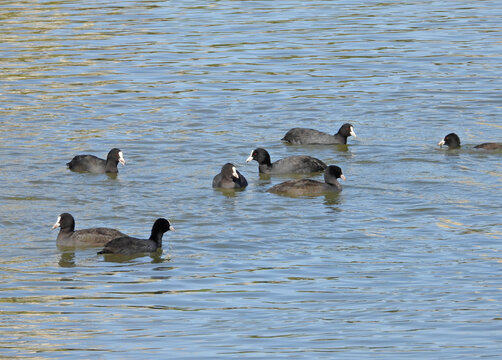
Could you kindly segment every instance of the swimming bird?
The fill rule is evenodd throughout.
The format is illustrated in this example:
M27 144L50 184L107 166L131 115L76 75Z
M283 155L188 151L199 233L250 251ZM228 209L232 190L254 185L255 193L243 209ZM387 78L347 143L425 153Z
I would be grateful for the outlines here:
M446 145L451 149L459 148L461 143L459 138L457 134L453 133L451 133L447 135L437 144L441 147L444 145Z
M297 196L311 196L320 195L328 193L336 193L342 191L342 187L337 179L340 178L345 181L346 179L340 167L333 165L331 165L326 168L324 175L324 183L311 179L300 179L287 181L276 185L269 189L268 192Z
M237 188L245 188L248 184L246 178L238 171L237 171L235 166L231 163L226 163L222 168L220 173L216 175L213 179L212 188L224 188L228 189Z
M444 145L448 146L449 149L453 149L460 148L461 144L460 139L458 135L454 133L451 133L447 135L437 144L441 147ZM497 150L502 149L502 143L490 142L486 143L483 143L475 146L473 147L479 149L492 150Z
M491 142L489 143L484 143L474 146L474 148L489 150L498 150L502 149L502 143L497 143Z
M56 241L58 247L100 246L117 237L124 236L126 235L116 229L101 227L84 229L75 231L75 221L73 216L68 213L61 213L58 218L52 229L60 228Z
M313 157L302 155L292 156L281 159L271 163L271 159L268 151L262 148L255 148L245 162L249 162L253 160L257 161L259 165L259 173L268 174L285 174L289 173L304 174L323 171L326 169L327 165L319 159Z
M117 163L125 165L125 161L121 150L117 148L112 148L109 152L106 160L97 157L93 155L78 155L74 157L71 161L66 164L70 170L79 172L102 173L118 173Z
M347 139L350 135L356 137L353 126L347 122L346 124L342 125L339 130L335 135L331 135L327 133L312 129L304 128L294 128L288 131L285 135L281 140L288 142L292 144L347 144Z
M111 254L132 255L141 253L154 252L162 248L162 239L164 233L170 230L175 231L174 227L170 224L168 220L164 218L158 218L153 225L149 239L141 239L125 235L114 239L105 244L104 248L97 254Z

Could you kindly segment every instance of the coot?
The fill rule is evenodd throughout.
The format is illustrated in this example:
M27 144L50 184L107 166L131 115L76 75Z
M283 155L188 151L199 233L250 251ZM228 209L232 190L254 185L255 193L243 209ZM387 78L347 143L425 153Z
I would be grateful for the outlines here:
M271 164L271 159L269 153L264 148L255 148L245 162L249 162L253 160L257 161L259 165L259 173L268 174L283 174L290 173L305 174L323 171L326 169L327 165L319 159L313 157L301 155L288 157L278 160Z
M118 173L117 165L119 162L123 165L125 165L125 161L121 150L117 148L113 148L108 154L106 160L97 157L93 155L78 155L74 157L71 161L67 163L68 168L73 171L81 172L100 173Z
M288 131L282 139L284 141L288 142L292 144L347 144L347 139L350 135L356 137L352 124L347 123L342 125L339 130L335 135L331 135L327 133L312 129L304 128L294 128Z
M345 178L340 167L333 165L331 165L326 168L324 175L324 183L310 179L300 179L287 181L274 186L267 191L269 192L297 196L312 196L330 193L334 193L342 191L342 187L336 179L340 178L345 181Z
M142 239L131 237L126 235L121 237L116 238L106 243L102 251L98 252L98 254L114 254L131 255L141 253L154 252L162 248L162 238L164 233L170 230L174 232L174 227L172 227L167 219L159 218L154 223L152 229L151 234L149 239Z
M454 133L451 133L447 135L437 144L441 147L443 146L441 145L447 145L449 149L454 149L459 148L461 144L458 135ZM490 142L486 143L483 143L475 146L473 147L479 149L492 150L497 150L502 149L502 143Z
M123 233L115 229L102 227L85 229L75 231L75 221L73 216L68 213L61 213L58 218L52 229L59 227L61 228L58 234L56 242L58 247L68 247L91 246L101 246L111 240L118 237L125 236Z
M498 150L502 149L502 143L484 143L474 146L474 148L478 148L488 150Z
M457 134L453 133L451 133L447 135L437 144L441 147L444 145L446 145L451 149L459 148L461 143L460 144L460 140Z
M246 179L240 172L236 170L235 166L231 163L227 163L222 167L221 172L214 177L212 185L213 188L224 188L228 189L235 188L245 188L248 184Z

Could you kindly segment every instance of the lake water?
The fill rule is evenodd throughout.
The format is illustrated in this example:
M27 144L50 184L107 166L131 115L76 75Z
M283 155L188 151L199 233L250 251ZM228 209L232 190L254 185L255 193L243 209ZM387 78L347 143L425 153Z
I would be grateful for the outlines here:
M501 279L502 255L502 152L476 151L472 146L487 141L502 141L502 30L500 1L365 1L276 1L17 1L0 3L0 162L0 358L117 359L157 359L286 358L307 359L500 358L502 348ZM165 233L163 255L110 260L90 249L59 251L51 227L62 211L74 214L77 229L109 225L133 236L148 237L154 219L168 217L177 231ZM259 178L257 162L244 163L255 147L266 147L273 160L306 153L341 167L347 179L341 195L295 198L266 193L267 189L289 177ZM344 122L350 122L358 136L349 138L348 146L289 146L279 141L288 129L300 126L335 133ZM69 172L65 165L75 154L89 153L104 157L113 146L122 149L127 163L116 177ZM233 162L250 183L245 191L225 193L211 189L212 178L226 162ZM437 143L449 132L457 132L463 143L461 150L438 149Z

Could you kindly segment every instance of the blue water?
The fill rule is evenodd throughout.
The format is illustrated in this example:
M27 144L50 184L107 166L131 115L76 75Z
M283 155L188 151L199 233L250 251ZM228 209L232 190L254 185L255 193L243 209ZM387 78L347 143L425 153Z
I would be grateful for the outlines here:
M487 141L502 141L501 99L502 78L501 5L494 1L395 2L303 1L200 1L145 1L71 2L67 1L3 2L0 6L0 185L0 358L145 359L297 358L306 359L500 358L502 345L500 270L502 261L501 151L476 151L472 146ZM97 249L58 250L52 225L62 211L74 214L77 228L111 226L133 236L148 237L154 219L167 217L177 230L165 234L162 255L112 260L96 254ZM254 147L267 148L273 160L305 153L342 168L347 180L340 195L292 198L265 192L289 176L259 177L256 162L244 163ZM289 128L300 126L335 133L344 122L350 122L358 136L349 138L348 146L290 146L279 141ZM120 147L126 160L117 177L74 173L64 166L75 154L91 153L103 157L113 147ZM246 190L232 194L211 189L212 178L226 162L233 162L250 183ZM456 132L462 140L461 150L440 149L436 144L449 132Z

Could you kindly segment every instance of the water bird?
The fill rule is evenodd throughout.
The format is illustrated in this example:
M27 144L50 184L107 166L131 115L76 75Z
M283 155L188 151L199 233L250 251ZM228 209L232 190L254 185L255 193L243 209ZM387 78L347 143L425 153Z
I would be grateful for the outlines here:
M305 174L324 171L327 166L325 163L318 159L313 157L302 155L292 156L281 159L271 163L271 159L268 151L262 148L255 148L245 162L249 162L253 160L257 161L259 165L259 173L266 174L286 174L288 173Z
M117 148L112 148L109 152L106 160L100 158L93 155L78 155L74 156L72 160L66 164L70 170L79 172L102 173L118 173L117 163L124 165L126 164L124 159L123 154L121 150Z
M68 213L63 213L58 216L56 223L53 225L52 229L60 228L56 241L58 247L101 246L113 239L122 236L126 235L115 229L102 227L77 230L75 232L75 221L73 216Z
M460 148L461 144L460 139L458 135L454 133L449 133L437 144L441 147L444 145L448 146L449 149L455 149ZM473 147L479 149L492 150L497 150L502 149L502 143L490 142L486 142L488 143L483 143L475 146Z
M230 189L245 188L248 184L246 179L236 168L232 163L227 163L221 168L221 172L213 178L212 187L215 188L221 188Z
M306 128L294 128L288 131L285 135L281 140L288 142L292 144L347 144L347 138L350 136L357 137L351 124L346 123L341 126L339 130L335 135L331 135L327 133L312 129Z
M164 218L158 218L153 225L149 239L141 239L125 235L114 239L105 244L103 250L99 251L98 254L111 254L132 255L142 253L149 253L156 252L157 250L162 248L162 242L163 234L169 230L174 232L175 230L168 220Z
M300 179L287 181L276 185L269 189L268 192L295 196L314 196L329 193L337 193L342 191L342 187L337 179L340 178L345 181L346 177L344 176L341 168L335 165L331 165L326 168L324 175L324 183L311 179Z

